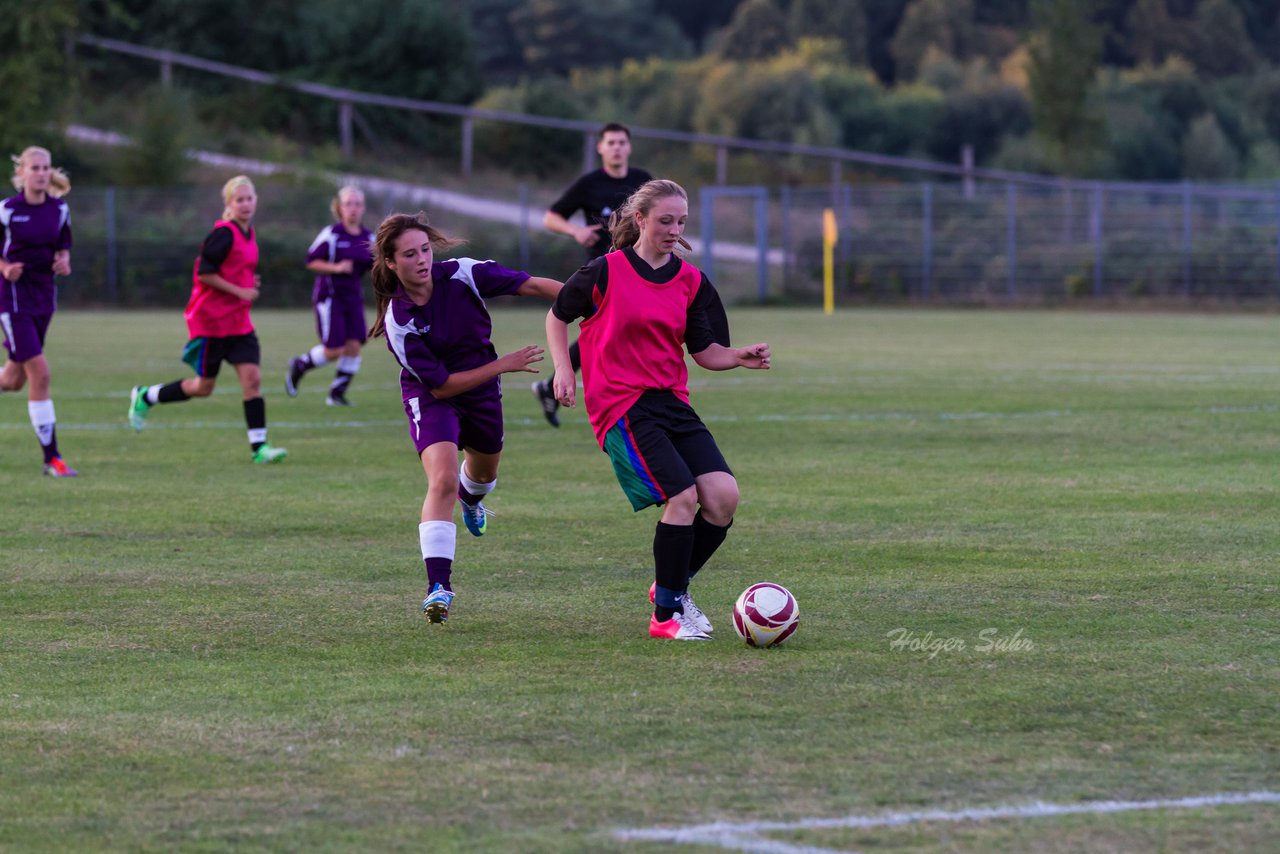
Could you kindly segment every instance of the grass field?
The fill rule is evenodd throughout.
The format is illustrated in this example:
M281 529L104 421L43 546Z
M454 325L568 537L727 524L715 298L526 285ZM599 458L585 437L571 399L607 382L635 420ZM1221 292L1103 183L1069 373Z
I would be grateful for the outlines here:
M211 399L153 410L150 429L136 436L124 422L129 386L180 378L181 313L59 313L49 343L63 454L83 475L72 482L44 478L22 396L0 395L0 849L16 851L428 850L554 852L667 851L681 839L620 832L746 821L785 824L687 836L685 851L1264 851L1280 840L1280 802L1230 803L1105 812L1089 804L1280 791L1280 365L1276 317L995 312L742 310L731 312L736 342L771 341L774 371L694 372L694 401L738 474L744 496L731 537L693 589L720 631L711 644L657 642L646 638L654 511L632 514L579 411L551 431L519 376L508 387L506 448L488 536L459 540L454 615L447 626L427 626L418 612L425 585L415 529L425 484L404 425L393 364L380 341L370 348L347 411L323 406L328 369L308 376L294 401L280 390L285 359L312 343L309 314L259 312L272 442L291 451L283 466L250 466L234 376ZM795 592L803 614L798 632L778 650L749 650L734 638L727 614L738 591L755 580L776 580ZM1083 805L1077 814L891 821L885 816L1033 805ZM540 341L541 312L497 310L498 346Z

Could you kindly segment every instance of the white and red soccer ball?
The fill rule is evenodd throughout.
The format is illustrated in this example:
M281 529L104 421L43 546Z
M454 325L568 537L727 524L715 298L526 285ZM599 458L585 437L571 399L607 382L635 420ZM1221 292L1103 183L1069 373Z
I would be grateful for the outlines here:
M775 583L764 582L751 585L738 597L733 610L733 623L735 631L749 646L766 647L778 645L793 633L798 625L799 612L795 597L785 588Z

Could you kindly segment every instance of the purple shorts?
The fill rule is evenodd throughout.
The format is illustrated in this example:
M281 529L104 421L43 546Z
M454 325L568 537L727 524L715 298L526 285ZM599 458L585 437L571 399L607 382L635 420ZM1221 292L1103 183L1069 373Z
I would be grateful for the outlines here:
M419 456L428 446L441 442L451 442L458 447L485 454L498 454L503 448L503 416L500 395L487 396L479 399L470 399L463 396L442 400L435 399L429 391L409 375L403 374L401 380L404 408L409 420L409 430Z
M356 340L362 344L366 342L368 333L363 302L359 299L343 299L337 296L329 296L314 303L317 333L321 344L328 349L341 349L348 340Z
M2 311L0 315L0 328L3 332L5 344L12 360L19 363L27 361L42 354L44 341L53 315Z

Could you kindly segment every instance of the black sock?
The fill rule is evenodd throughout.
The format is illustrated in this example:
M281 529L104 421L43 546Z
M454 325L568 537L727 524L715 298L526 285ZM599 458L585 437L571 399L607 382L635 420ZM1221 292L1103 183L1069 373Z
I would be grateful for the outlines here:
M690 581L726 539L727 533L732 524L732 518L727 526L718 526L706 521L700 509L694 518L693 529L694 535L688 575Z
M354 375L353 373L340 370L336 374L335 378L330 387L330 395L339 397L344 396L347 389Z
M261 431L265 434L266 426L266 416L265 399L261 397L243 401L244 416L249 431ZM262 440L251 439L251 451L256 451L265 444L265 436Z
M668 601L667 591L677 594L685 589L694 539L693 526L673 525L657 522L653 544L656 586L655 597L655 616L661 621L669 620L678 607L674 601Z
M190 396L184 391L181 379L161 386L157 394L157 403L161 404L165 403L182 402L190 399Z
M571 365L572 369L575 374L580 372L581 364L581 359L579 343L576 340L570 347L569 352Z

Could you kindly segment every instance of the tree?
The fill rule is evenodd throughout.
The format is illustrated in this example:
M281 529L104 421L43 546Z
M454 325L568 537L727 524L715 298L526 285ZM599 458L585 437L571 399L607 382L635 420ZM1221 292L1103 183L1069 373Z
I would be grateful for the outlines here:
M1182 144L1183 173L1187 178L1210 180L1219 180L1237 177L1240 169L1240 154L1227 137L1215 116L1210 113L1201 116L1193 122Z
M1092 0L1038 0L1032 12L1037 27L1030 37L1028 78L1032 103L1032 118L1035 129L1054 153L1066 174L1075 176L1095 144L1102 128L1102 119L1090 105L1090 93L1093 87L1102 49L1102 31L1087 17Z
M685 56L691 52L689 43L673 20L654 13L651 2L633 2L629 0L594 0L589 14L583 14L579 0L528 0L510 14L509 19L522 49L525 62L531 70L565 76L571 69L619 65L624 59L654 56Z
M845 60L852 65L865 65L867 61L867 48L868 34L865 13L859 0L792 0L789 17L791 34L797 38L808 37L836 39L841 43Z
M50 142L51 132L48 126L60 113L64 99L71 88L72 79L64 50L64 35L77 24L75 0L49 0L21 12L10 10L0 16L0 42L6 46L0 57L0 152L17 152L36 142Z
M775 56L790 47L793 42L787 19L772 0L746 0L735 13L729 24L718 36L717 54L725 59L739 61L763 60Z
M942 53L961 61L971 57L977 44L973 0L914 0L907 8L901 24L893 38L891 48L898 80L914 80L918 76L923 58L932 46Z
M1170 15L1166 0L1137 0L1126 18L1126 29L1130 34L1128 39L1130 51L1137 62L1152 65L1161 65L1170 55L1187 53L1189 35L1184 24Z
M1224 76L1249 73L1257 69L1261 61L1246 28L1245 21L1239 10L1231 0L1206 0L1197 9L1191 31L1189 58L1201 74L1212 76Z

